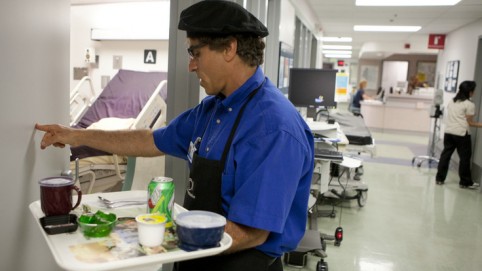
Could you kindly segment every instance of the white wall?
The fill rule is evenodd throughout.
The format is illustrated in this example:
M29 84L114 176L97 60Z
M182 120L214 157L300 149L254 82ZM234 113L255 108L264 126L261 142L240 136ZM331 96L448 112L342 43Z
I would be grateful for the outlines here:
M295 10L293 6L289 0L281 0L281 10L279 32L279 41L283 42L287 44L292 47L294 46L295 24L295 20L296 16L295 14Z
M57 149L40 150L40 134L34 131L34 123L68 123L68 93L63 91L69 87L68 75L69 63L69 11L70 1L60 0L17 0L15 1L1 1L0 6L0 31L2 35L0 56L2 60L2 71L0 75L0 91L2 95L0 99L0 125L2 129L0 136L0 170L2 174L0 194L0 207L1 221L0 242L2 249L0 256L0 270L11 270L22 271L27 270L50 271L60 270L54 260L28 207L30 203L39 199L38 179L50 176L58 176L62 170L68 168L68 150Z
M71 6L71 47L70 90L74 88L78 81L73 79L73 67L87 67L97 93L101 92L101 76L107 76L111 78L118 72L113 67L113 56L122 56L122 68L141 71L167 71L168 57L169 9L169 1L142 1L137 2L85 5ZM166 37L166 40L137 40L115 41L93 41L90 34L92 28L115 29L140 32L145 31L157 32L162 36ZM99 66L95 67L84 62L84 50L90 47L94 48L96 53L99 57ZM157 59L156 64L144 64L144 49L157 49Z
M393 54L400 54L400 42L377 42L365 42L360 50L360 56L366 53L383 53L387 57ZM403 54L436 54L438 49L429 49L427 45L428 41L429 35L415 35L406 40L406 43L410 44L410 48L404 49Z
M441 85L438 87L443 89L443 80L445 77L446 68L448 61L458 60L460 61L458 77L457 90L460 83L465 80L474 80L475 65L478 39L482 34L482 19L475 22L450 33L446 35L445 45L445 49L439 52L437 60L437 75L439 78ZM455 93L444 92L444 104L446 105L450 99L454 97Z
M289 0L281 0L281 20L279 29L280 33L279 39L294 48L295 41L294 43L296 23L295 22L297 17L302 21L309 30L317 36L321 36L321 33L318 33L318 29L316 29L317 22L314 21L313 14L306 14L307 10L306 2L302 1L294 2L297 4L297 8L293 5L293 1ZM317 56L311 56L316 58L315 68L322 68L323 61L322 46L322 42L318 40L317 45ZM312 19L305 19L310 18Z

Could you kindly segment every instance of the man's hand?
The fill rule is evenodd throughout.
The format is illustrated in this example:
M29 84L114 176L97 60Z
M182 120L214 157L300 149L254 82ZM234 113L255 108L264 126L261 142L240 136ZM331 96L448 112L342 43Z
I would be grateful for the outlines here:
M246 249L252 248L258 246L262 244L268 239L269 231L254 228L246 226L228 220L225 228L225 232L231 236L233 240L232 246L228 250L223 253L226 254L232 253Z
M66 144L72 145L71 133L72 129L67 127L56 124L46 125L35 124L35 129L41 131L45 132L40 145L41 149L44 149L52 145L56 147L64 148Z

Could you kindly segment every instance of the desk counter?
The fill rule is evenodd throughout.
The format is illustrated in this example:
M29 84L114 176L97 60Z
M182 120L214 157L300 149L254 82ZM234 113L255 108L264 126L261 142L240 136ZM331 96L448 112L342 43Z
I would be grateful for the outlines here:
M386 104L379 101L361 101L361 113L368 128L373 128L421 132L430 132L431 127L430 110L432 99L426 96L392 95L387 98Z

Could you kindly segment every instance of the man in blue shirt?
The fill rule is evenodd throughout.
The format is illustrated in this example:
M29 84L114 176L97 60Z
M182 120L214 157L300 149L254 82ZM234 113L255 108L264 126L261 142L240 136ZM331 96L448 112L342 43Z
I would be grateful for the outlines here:
M222 1L202 1L182 11L178 28L187 32L190 59L189 70L196 73L208 96L197 106L183 113L171 121L169 125L155 131L116 131L76 130L55 125L37 125L36 128L46 132L40 146L87 145L113 153L134 156L151 156L167 154L188 160L191 172L184 205L189 210L200 209L222 214L227 220L225 230L233 239L232 245L223 255L176 263L176 270L283 270L280 255L296 248L304 233L306 225L308 199L314 163L313 137L309 128L293 106L263 73L260 66L263 62L264 39L268 34L266 27L250 13L234 2Z

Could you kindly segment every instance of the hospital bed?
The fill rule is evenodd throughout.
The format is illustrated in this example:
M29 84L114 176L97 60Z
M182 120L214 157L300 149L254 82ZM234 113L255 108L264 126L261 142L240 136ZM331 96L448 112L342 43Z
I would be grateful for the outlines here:
M373 138L369 129L366 125L361 115L353 115L352 113L340 112L336 112L328 116L333 119L338 123L341 130L347 138L348 142L343 149L344 152L352 152L360 154L363 153L368 153L372 157L376 156L376 148L375 139Z
M75 93L71 94L71 98L76 98L74 103L76 110L71 111L71 126L77 128L110 130L129 129L155 129L164 125L165 123L167 74L160 72L145 72L125 70L120 70L97 97L93 96L94 91L89 90L88 93L80 93L74 88ZM76 173L77 183L86 194L95 192L108 191L116 191L121 189L125 180L128 166L128 158L104 152L84 146L71 147L71 170ZM78 83L85 84L88 79Z

